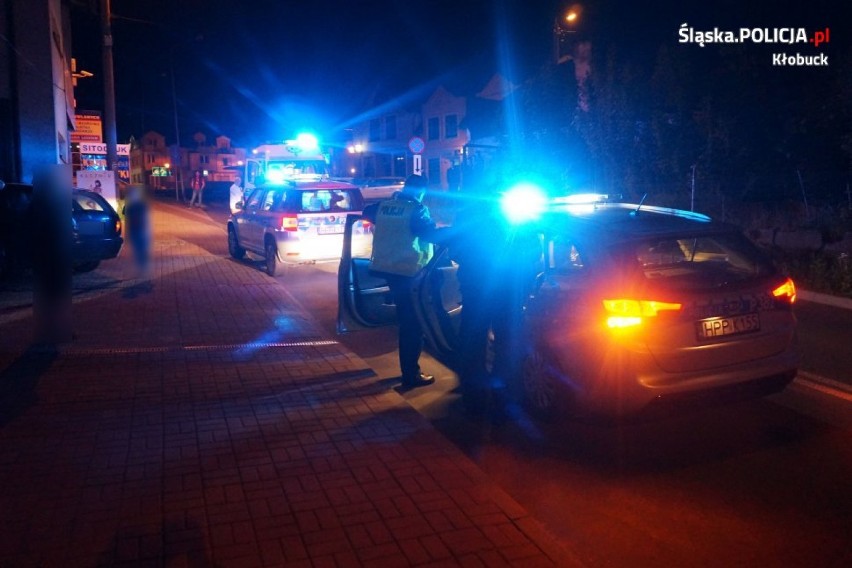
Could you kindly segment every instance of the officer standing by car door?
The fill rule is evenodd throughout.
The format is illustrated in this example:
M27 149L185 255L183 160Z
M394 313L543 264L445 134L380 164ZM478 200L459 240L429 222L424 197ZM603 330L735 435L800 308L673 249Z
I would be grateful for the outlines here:
M387 279L396 306L398 323L399 357L403 389L429 385L434 382L434 377L420 372L419 359L423 345L423 331L414 306L413 290L417 282L417 276L433 257L433 244L439 231L430 216L428 208L422 204L428 182L425 176L411 175L406 180L402 190L389 199L365 209L364 216L375 224L370 270Z
M453 228L454 239L449 244L451 258L459 264L457 273L462 299L462 306L459 336L459 376L465 410L474 417L488 415L497 420L509 418L514 414L520 399L519 379L521 346L523 330L523 308L535 271L535 261L540 255L540 245L535 231L509 224L499 205L498 183L494 180L487 181L481 176L469 176L464 187L466 205L458 212ZM489 334L493 334L493 361L488 369Z

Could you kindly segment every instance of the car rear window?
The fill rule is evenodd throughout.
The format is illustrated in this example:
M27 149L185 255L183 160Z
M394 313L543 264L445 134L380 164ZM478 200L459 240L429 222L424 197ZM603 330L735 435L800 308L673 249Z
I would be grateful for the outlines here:
M318 189L316 190L301 190L293 192L294 196L285 200L287 206L296 206L299 213L314 213L360 211L362 206L360 193L347 189Z
M89 211L105 211L106 202L102 200L99 196L80 193L73 193L72 198L77 207Z
M685 289L712 288L762 277L774 273L775 268L766 256L741 234L729 234L657 238L628 246L629 253L639 265L646 279Z

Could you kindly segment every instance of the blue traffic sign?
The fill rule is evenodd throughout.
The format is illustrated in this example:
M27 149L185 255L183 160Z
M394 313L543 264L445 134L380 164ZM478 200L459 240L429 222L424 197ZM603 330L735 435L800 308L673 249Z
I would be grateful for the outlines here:
M425 143L423 139L415 136L410 139L408 145L411 152L415 154L419 154L422 153L425 147Z

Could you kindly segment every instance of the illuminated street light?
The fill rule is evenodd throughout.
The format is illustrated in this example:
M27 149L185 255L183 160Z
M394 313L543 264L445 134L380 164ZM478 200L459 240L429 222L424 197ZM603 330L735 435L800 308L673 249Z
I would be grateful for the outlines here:
M569 53L563 55L563 44L568 39L569 35L577 32L577 28L583 11L582 5L578 4L574 4L559 12L554 21L553 31L554 61L556 65L561 64L573 59L573 54L569 48Z
M366 146L361 143L356 143L347 147L347 151L351 154L357 154L359 157L359 166L362 177L364 170L364 153L366 150ZM354 167L350 169L350 172L354 174L356 170Z

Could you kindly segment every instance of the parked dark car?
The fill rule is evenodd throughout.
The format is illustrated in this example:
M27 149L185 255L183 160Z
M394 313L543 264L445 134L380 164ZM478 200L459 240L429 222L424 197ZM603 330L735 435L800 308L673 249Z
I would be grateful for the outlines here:
M100 195L88 190L72 189L70 193L72 230L71 235L71 252L74 271L83 272L94 270L104 260L115 258L119 253L123 244L121 219L109 203ZM28 184L8 183L0 191L0 273L31 266L33 253L31 249L32 231L30 209L34 188Z
M82 272L94 270L102 261L114 258L118 255L123 244L121 219L109 203L99 194L86 190L74 189L72 193L72 258L75 270Z
M796 375L799 361L794 313L795 285L737 228L688 211L621 203L587 203L555 202L537 223L542 245L539 273L525 306L523 345L517 346L524 359L520 378L528 410L545 417L576 414L616 416L638 414L671 401L678 405L767 394L783 389ZM369 270L371 244L359 215L348 216L339 273L339 331L387 325L395 322L395 310L386 281ZM445 249L438 249L413 289L415 305L432 352L452 365L457 361L459 319L464 307L456 275L457 267Z

